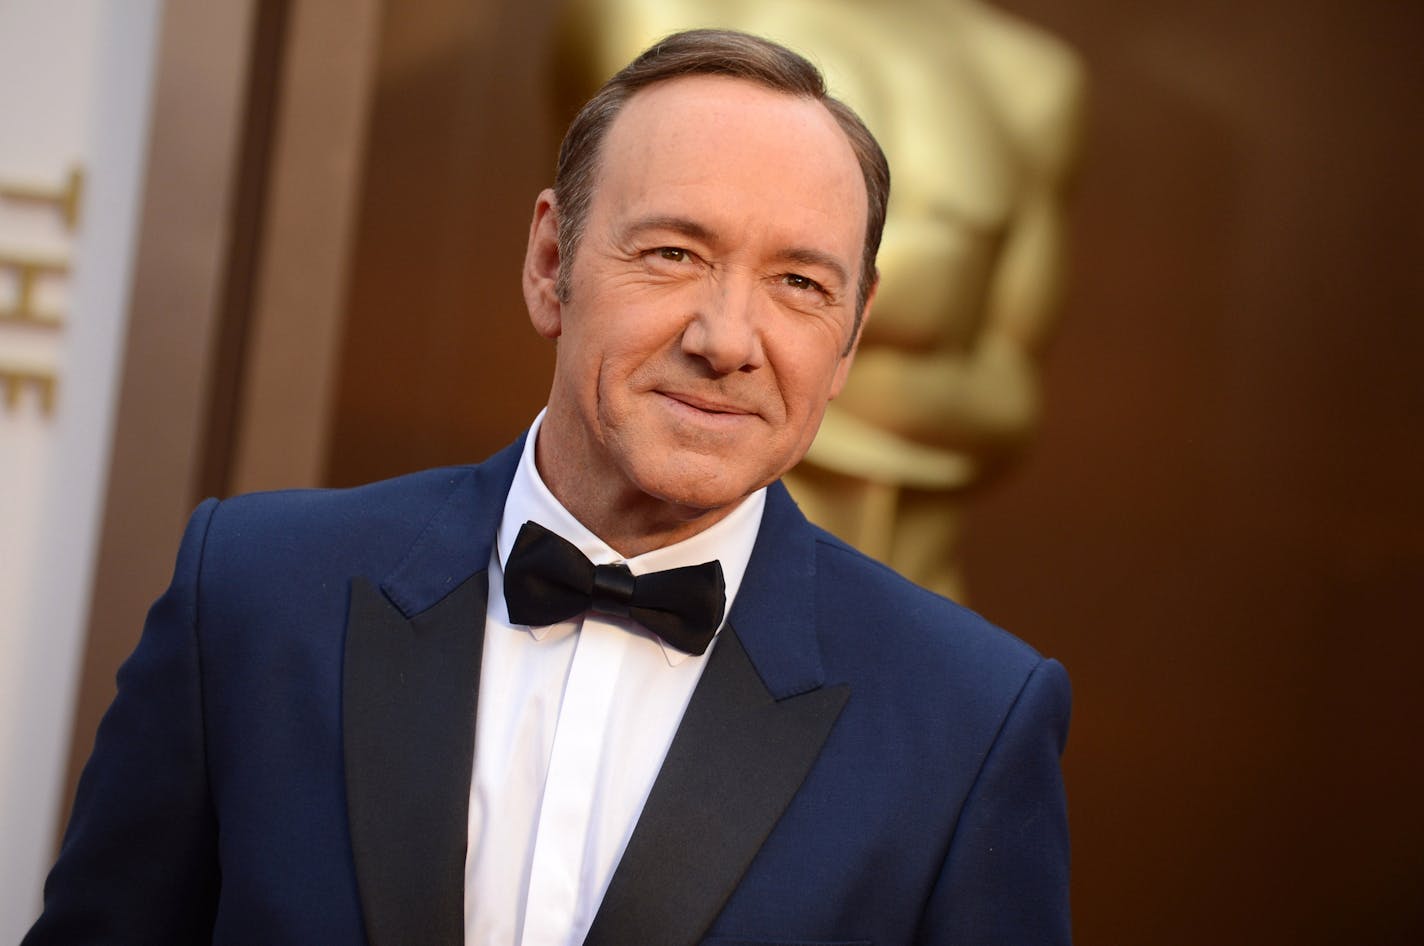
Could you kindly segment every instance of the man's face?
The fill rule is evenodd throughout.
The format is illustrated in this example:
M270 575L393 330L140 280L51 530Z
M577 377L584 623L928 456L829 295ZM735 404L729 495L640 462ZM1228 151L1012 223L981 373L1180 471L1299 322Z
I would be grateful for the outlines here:
M552 291L557 212L547 191L536 208L524 281L532 319L543 335L559 338L554 383L538 452L540 469L561 500L594 503L612 509L654 501L688 518L727 508L792 467L811 444L828 400L838 392L849 369L857 282L867 216L867 195L855 154L834 119L820 104L726 77L692 76L655 85L636 94L615 120L604 142L586 226L572 264L569 300L560 303Z

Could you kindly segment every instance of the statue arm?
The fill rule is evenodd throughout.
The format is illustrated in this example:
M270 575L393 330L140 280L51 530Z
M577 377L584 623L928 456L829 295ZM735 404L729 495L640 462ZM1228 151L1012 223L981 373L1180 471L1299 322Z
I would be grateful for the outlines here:
M983 464L1010 458L1034 430L1040 413L1038 361L1052 332L1062 292L1064 263L1064 198L1077 146L1077 132L1083 106L1083 80L1076 62L1064 49L1058 57L1040 60L1039 86L1028 100L999 101L1025 165L1024 185L989 282L980 332L968 348L913 351L874 344L862 347L839 406L865 421L922 444L973 456ZM992 45L986 55L998 65L1010 57L992 56Z

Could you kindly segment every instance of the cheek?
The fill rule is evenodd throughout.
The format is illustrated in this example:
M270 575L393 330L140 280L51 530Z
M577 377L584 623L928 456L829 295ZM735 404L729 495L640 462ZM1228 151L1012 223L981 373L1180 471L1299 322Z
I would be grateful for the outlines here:
M802 340L800 345L784 346L778 364L777 377L779 386L788 411L795 415L808 414L818 416L835 392L838 377L846 361L839 357L839 351L822 334Z

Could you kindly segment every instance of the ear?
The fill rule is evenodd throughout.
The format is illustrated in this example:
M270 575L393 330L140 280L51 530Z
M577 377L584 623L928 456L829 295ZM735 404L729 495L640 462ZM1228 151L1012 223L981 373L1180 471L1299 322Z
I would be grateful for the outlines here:
M557 286L560 261L558 242L558 213L553 189L545 189L538 196L533 214L522 277L524 295L531 322L538 333L546 338L555 339L561 334L562 304L558 297Z
M878 272L869 292L862 312L849 347L841 357L832 382L830 395L832 399L839 395L845 384L862 336L865 325L869 318L879 285L879 277Z

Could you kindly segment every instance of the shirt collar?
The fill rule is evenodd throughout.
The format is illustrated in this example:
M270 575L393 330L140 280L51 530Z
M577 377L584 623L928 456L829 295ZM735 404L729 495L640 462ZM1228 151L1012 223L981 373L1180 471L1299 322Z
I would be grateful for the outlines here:
M706 562L715 559L720 561L724 579L726 600L723 627L744 577L761 522L766 496L765 487L749 495L729 514L709 528L685 540L625 559L578 521L546 487L535 465L535 448L545 411L541 411L531 426L506 501L497 538L494 564L498 564L498 596L503 606L503 568L519 530L526 521L534 521L574 544L593 564L625 563L634 575ZM669 663L675 666L690 656L664 642L662 646ZM528 628L536 640L542 640L548 628Z

